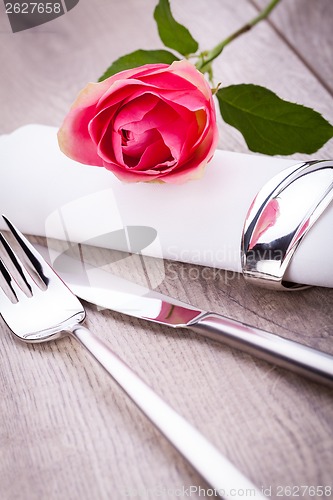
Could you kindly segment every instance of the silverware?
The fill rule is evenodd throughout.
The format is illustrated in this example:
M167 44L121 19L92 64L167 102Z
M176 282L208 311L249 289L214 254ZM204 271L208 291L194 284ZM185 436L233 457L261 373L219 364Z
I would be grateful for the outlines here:
M285 281L284 276L288 266L295 252L308 232L332 201L333 197L333 160L307 161L290 167L271 178L261 189L255 198L247 214L243 230L241 248L242 271L245 278L251 283L276 290L299 290L307 287L307 285Z
M115 311L147 320L173 327L190 329L201 335L247 352L258 357L304 376L314 381L333 386L333 356L271 333L228 318L221 315L205 311L136 284L98 268L82 262L65 253L58 254L50 249L55 270L64 280L75 294L84 300ZM45 247L37 246L47 259L48 251Z
M109 345L80 324L85 320L85 311L78 299L67 287L37 251L11 222L3 217L17 242L23 255L21 261L2 234L0 238L3 247L4 258L0 260L0 309L1 315L13 333L20 339L26 342L42 342L52 340L69 334L81 343L106 370L151 421L199 473L221 498L234 498L233 492L238 490L251 491L251 497L265 498L258 489L219 452L214 446L182 417L178 414L142 380L110 349Z

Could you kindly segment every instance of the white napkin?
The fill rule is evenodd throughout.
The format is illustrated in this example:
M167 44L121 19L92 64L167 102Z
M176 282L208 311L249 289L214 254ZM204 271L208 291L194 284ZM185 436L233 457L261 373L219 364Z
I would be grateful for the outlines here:
M60 152L56 136L57 128L38 125L28 125L17 130L12 134L0 137L0 153L1 177L0 190L1 212L5 214L25 233L82 242L86 242L97 236L133 226L145 226L153 230L141 234L156 230L158 236L149 243L142 241L142 253L149 255L187 262L239 272L241 268L240 261L240 243L244 220L251 202L264 183L278 172L298 161L221 151L217 150L202 179L179 185L137 183L133 184L122 183L114 175L103 168L82 165L69 159ZM333 203L306 236L294 255L285 277L291 281L329 287L333 287ZM117 241L112 239L118 250L128 251L128 241L120 236Z

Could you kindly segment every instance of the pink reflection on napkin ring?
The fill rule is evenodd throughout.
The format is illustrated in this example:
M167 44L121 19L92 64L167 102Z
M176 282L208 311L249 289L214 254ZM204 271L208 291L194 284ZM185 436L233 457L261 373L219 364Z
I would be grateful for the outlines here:
M242 234L241 251L242 271L245 278L251 283L275 290L299 290L305 288L306 284L294 283L283 279L287 268L298 246L316 221L329 205L333 198L333 160L324 160L320 161L311 161L294 165L282 171L263 186L252 203L247 214Z

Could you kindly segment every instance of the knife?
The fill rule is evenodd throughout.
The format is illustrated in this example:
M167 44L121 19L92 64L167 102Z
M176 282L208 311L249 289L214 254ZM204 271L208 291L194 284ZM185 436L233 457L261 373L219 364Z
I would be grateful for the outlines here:
M64 252L58 252L36 244L35 245L39 252L50 262L50 252L52 256L52 266L74 294L82 299L101 307L146 320L176 328L182 328L189 329L201 335L238 349L304 376L311 380L333 387L333 356L296 342L212 312L205 311L132 282L73 257Z

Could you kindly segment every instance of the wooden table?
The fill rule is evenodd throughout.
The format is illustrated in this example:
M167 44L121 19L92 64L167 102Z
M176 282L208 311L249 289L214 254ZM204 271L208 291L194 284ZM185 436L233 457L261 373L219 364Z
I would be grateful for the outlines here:
M191 498L202 498L205 483L159 434L80 346L69 339L42 345L27 345L16 342L1 321L0 329L1 355L0 500L95 500L133 498L175 498L192 485ZM333 399L332 391L245 354L201 338L117 314L86 304L89 326L110 342L117 353L183 416L195 426L259 487L263 486L273 499L290 496L289 486L332 486L333 446ZM82 0L69 14L39 27L12 35L2 2L0 8L1 121L0 132L7 133L24 124L41 123L58 126L78 91L89 81L95 81L114 59L139 47L148 49L161 47L152 17L155 0L125 0L119 3L106 0ZM314 107L333 123L332 0L290 0L281 3L269 19L230 45L215 66L216 77L225 85L233 83L255 83L267 86L284 98ZM241 277L222 271L203 274L199 266L165 261L166 277L158 289L197 306L216 311L333 354L332 334L333 320L333 290L314 288L298 293L275 293L246 285ZM185 23L203 46L210 48L255 15L266 0L185 0L173 1L171 5L178 20ZM220 147L236 151L248 151L238 131L220 122ZM320 491L300 489L298 493L301 498L320 498ZM333 157L332 140L316 156L324 159ZM327 489L322 498L332 498Z

